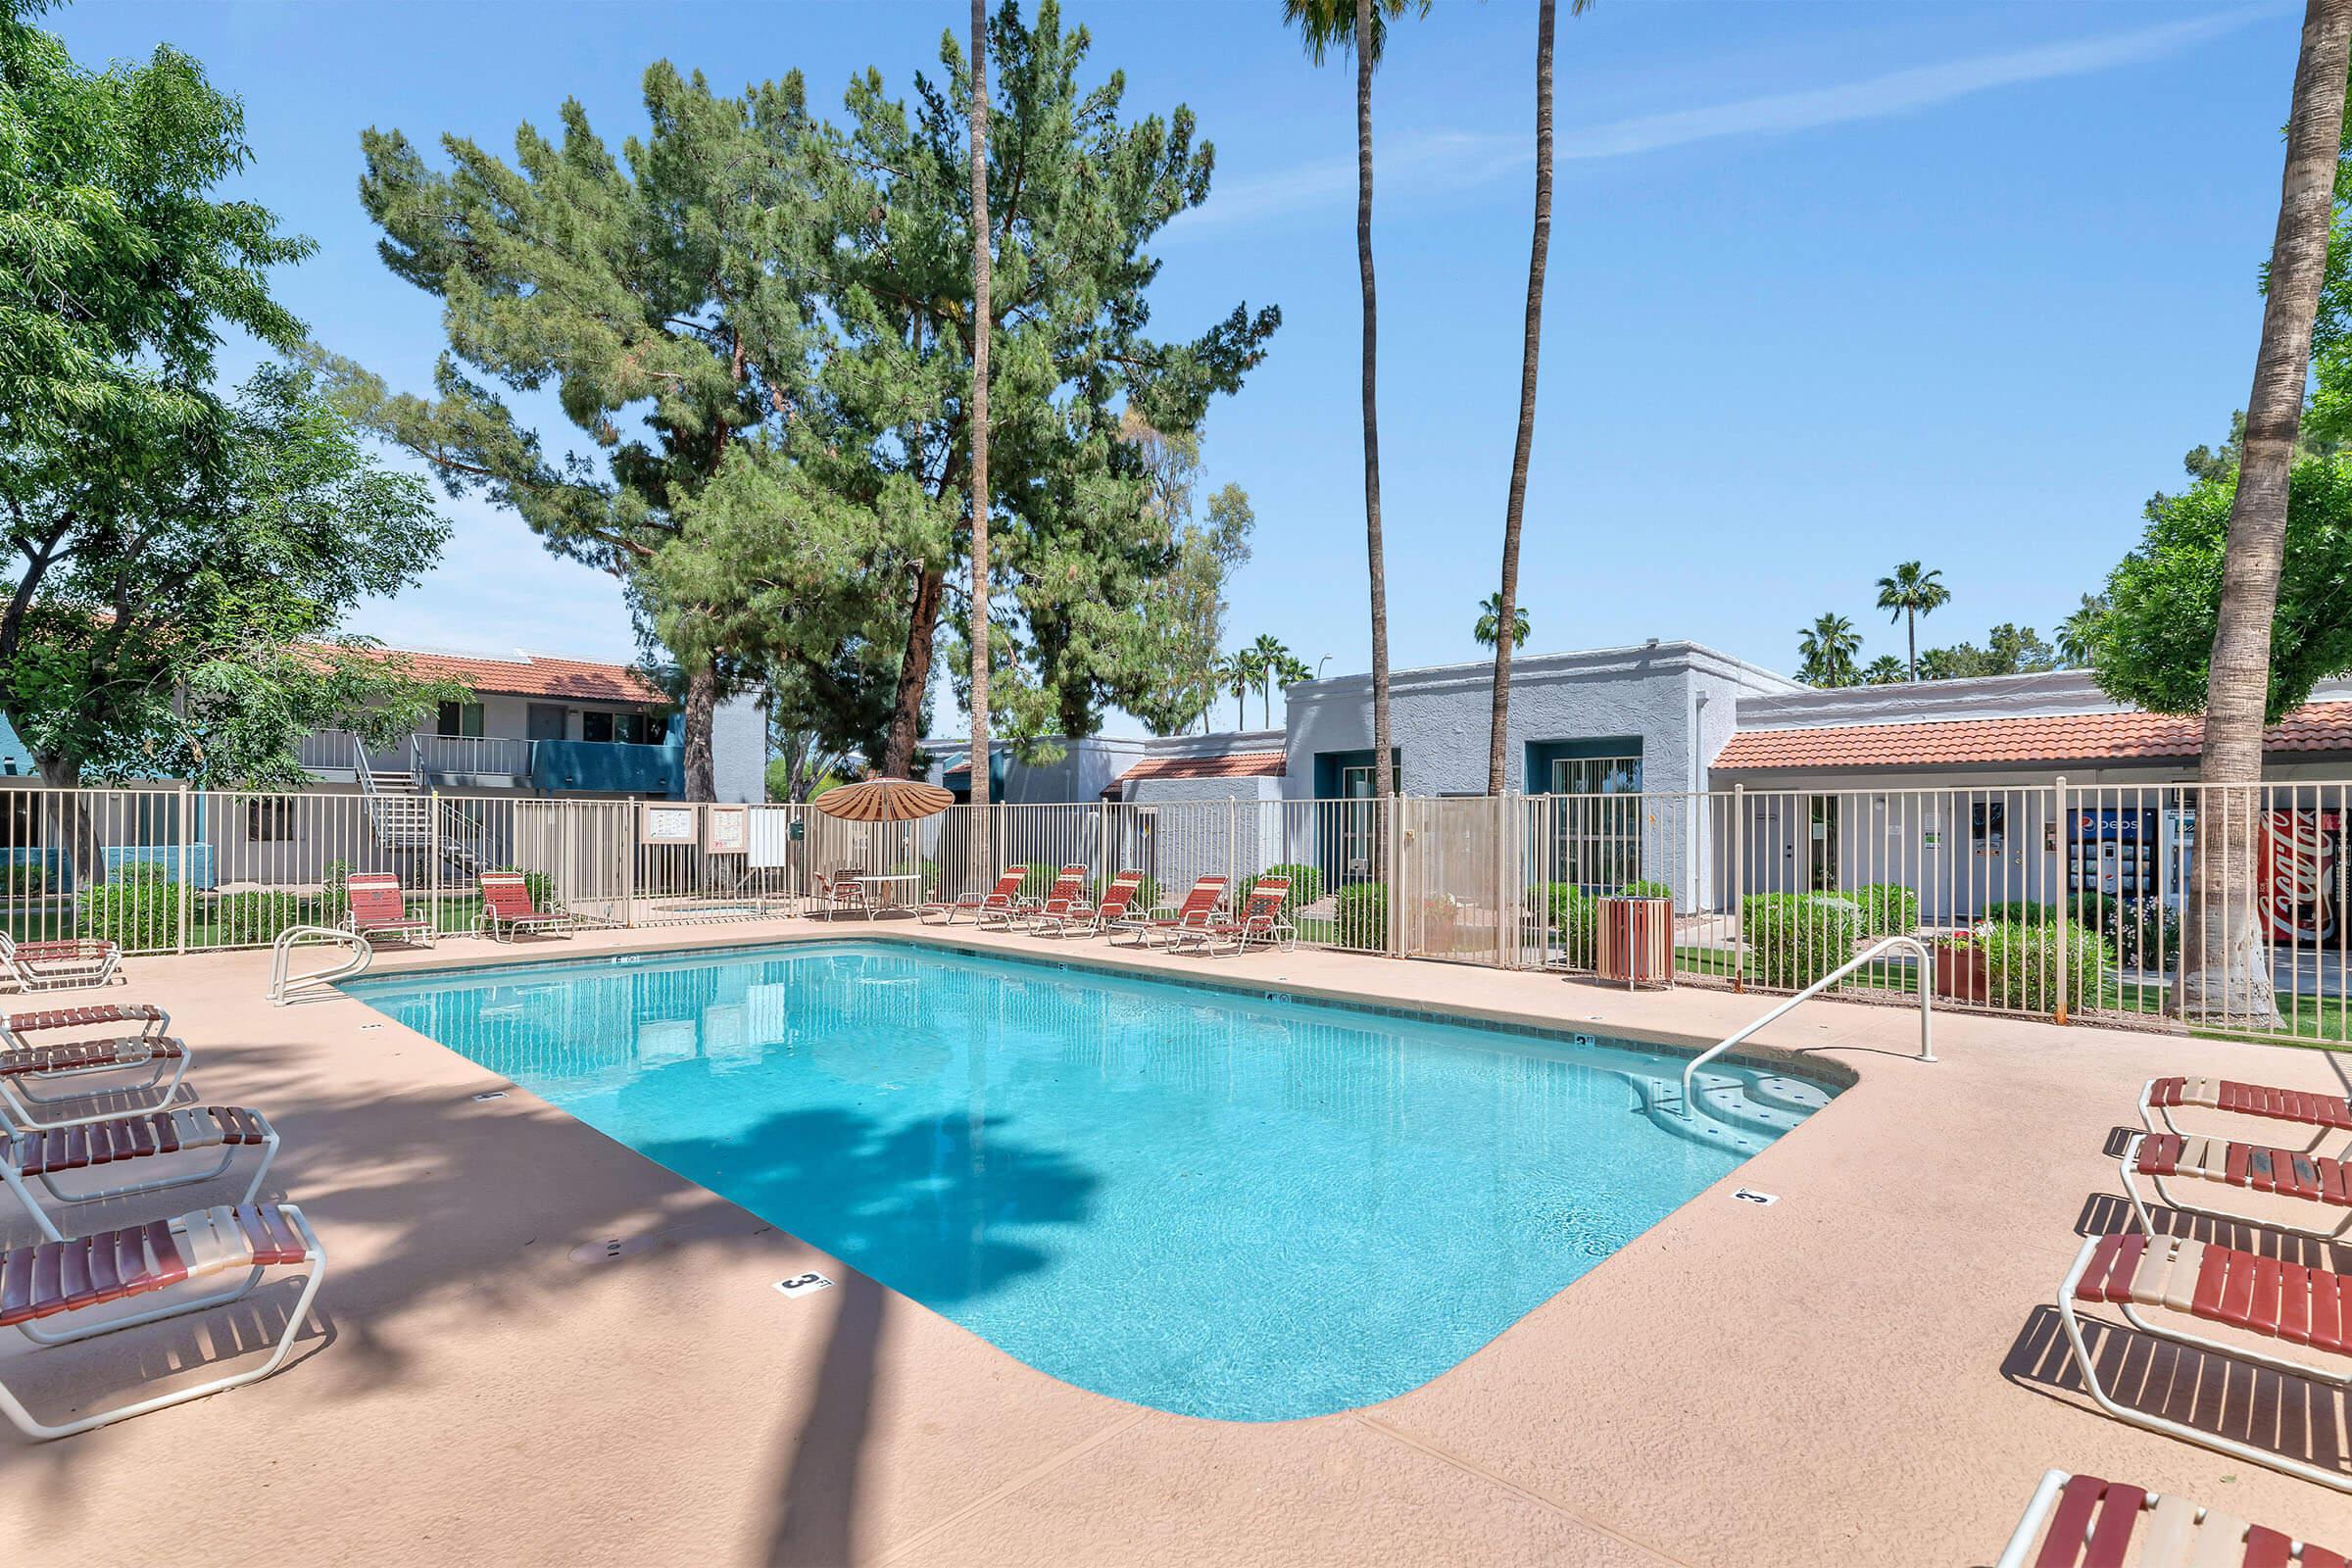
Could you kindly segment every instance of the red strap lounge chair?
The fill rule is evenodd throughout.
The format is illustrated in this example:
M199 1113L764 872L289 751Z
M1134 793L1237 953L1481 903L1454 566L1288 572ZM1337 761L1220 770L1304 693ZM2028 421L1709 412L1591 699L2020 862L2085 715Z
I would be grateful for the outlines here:
M969 911L976 925L983 915L1002 911L1007 920L1019 907L1019 890L1026 880L1031 868L1025 863L1006 866L988 893L964 893L951 900L926 902L917 908L918 919L927 920L935 913L943 916L943 923L953 924L956 913Z
M108 939L89 938L19 943L0 930L0 982L26 992L103 986L119 976L122 955L120 945Z
M40 1423L4 1383L0 1383L0 1406L19 1429L37 1441L64 1437L266 1378L282 1364L305 1321L325 1272L324 1251L298 1207L289 1203L211 1207L171 1219L17 1248L0 1254L0 1327L14 1327L39 1345L63 1345L232 1302L249 1295L271 1266L307 1266L308 1278L272 1352L260 1366L60 1424ZM229 1290L189 1297L174 1288L242 1270L248 1277ZM98 1314L97 1308L153 1295L165 1298L138 1311Z
M2100 1407L2119 1419L2342 1492L2352 1492L2352 1476L2121 1404L2108 1395L2083 1340L2076 1309L2082 1302L2114 1305L2135 1331L2316 1383L2341 1387L2352 1383L2352 1372L2283 1352L2270 1353L2207 1337L2184 1326L2184 1320L2203 1320L2339 1357L2352 1356L2352 1276L2295 1264L2279 1258L2180 1237L2131 1233L2087 1239L2058 1295L2058 1310L2085 1388Z
M1017 920L1025 920L1033 932L1042 919L1063 919L1087 905L1084 885L1090 868L1083 864L1065 864L1059 870L1043 900L1005 916L1007 928Z
M133 1108L158 1109L177 1093L190 1056L182 1041L164 1034L169 1014L151 1004L130 1004L58 1008L0 1017L0 1119L17 1131L42 1130L111 1119L126 1113L120 1103L98 1104L91 1080L121 1072L146 1071L142 1084L105 1083L106 1091L131 1090L150 1095L155 1103ZM60 1030L109 1029L127 1024L138 1026L135 1032L34 1046L28 1036ZM34 1086L67 1085L66 1093L36 1095Z
M437 934L433 919L409 915L405 904L405 894L397 876L389 873L352 873L345 882L348 905L342 923L344 928L371 942L379 937L395 938L409 945L431 946Z
M2307 1149L2316 1149L2333 1133L2352 1132L2352 1101L2343 1096L2283 1089L2205 1077L2180 1076L2149 1080L2139 1103L2144 1124L2152 1131L2182 1132L2171 1113L2178 1107L2197 1107L2289 1122L2317 1129Z
M224 1173L241 1146L261 1149L261 1156L240 1203L253 1201L279 1147L279 1137L262 1113L243 1107L189 1104L51 1130L0 1135L0 1175L51 1241L64 1240L63 1233L25 1186L27 1179L38 1180L54 1200L67 1205L105 1200L212 1180ZM152 1160L214 1149L222 1151L216 1163L125 1185L68 1191L57 1179L64 1173Z
M1260 877L1246 902L1241 915L1237 920L1211 922L1176 932L1170 942L1172 950L1194 945L1209 955L1219 953L1219 942L1227 944L1222 951L1227 955L1239 954L1250 945L1280 945L1289 931L1291 943L1296 943L1296 929L1280 917L1288 900L1290 883L1286 876Z
M2340 1160L2297 1151L2194 1135L2139 1132L2128 1142L2118 1168L2144 1232L2156 1233L2135 1178L2146 1181L2169 1207L2327 1238L2339 1237L2352 1227L2352 1166ZM2255 1219L2176 1198L2166 1182L2189 1177L2224 1186L2306 1200L2341 1214L2332 1224L2299 1223L2278 1218Z
M1114 876L1099 902L1077 901L1065 911L1041 910L1031 923L1033 934L1045 934L1050 930L1058 937L1074 933L1092 935L1105 929L1110 922L1123 918L1146 878L1141 870L1122 870Z
M2046 1472L1995 1568L2118 1568L2127 1561L2151 1568L2348 1568L2345 1555L2180 1497L2054 1469Z
M1179 906L1154 909L1111 923L1110 942L1115 945L1122 934L1132 936L1137 946L1172 945L1184 931L1203 928L1212 922L1229 881L1222 875L1200 876Z
M480 872L479 883L484 905L480 916L481 929L495 940L510 941L518 930L568 936L566 914L537 909L523 873L517 871Z

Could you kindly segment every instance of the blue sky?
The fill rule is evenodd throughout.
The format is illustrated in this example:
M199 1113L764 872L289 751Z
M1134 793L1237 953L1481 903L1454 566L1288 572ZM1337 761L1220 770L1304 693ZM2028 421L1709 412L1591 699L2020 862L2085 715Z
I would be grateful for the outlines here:
M2223 435L2250 381L2301 8L2288 5L1603 3L1560 24L1556 79L1560 160L1522 585L1537 652L1688 636L1785 671L1801 623L1837 609L1866 630L1865 655L1901 651L1900 631L1871 610L1874 578L1907 558L1941 567L1955 599L1924 626L1940 643L2012 619L2049 631L2136 537L2144 499L2178 480L2182 451ZM548 126L571 94L612 142L642 126L641 70L665 57L728 89L799 68L828 112L852 72L873 65L902 92L967 13L956 4L77 4L45 19L88 62L175 43L246 101L256 163L241 186L321 246L281 290L323 343L420 389L442 345L434 303L385 270L355 194L363 126L398 127L424 145L451 131L507 149L518 121ZM1366 667L1350 69L1307 64L1269 0L1152 5L1077 2L1064 13L1093 30L1095 72L1124 71L1132 113L1191 104L1218 154L1211 202L1164 234L1154 322L1170 336L1197 330L1244 300L1284 310L1268 362L1208 422L1205 478L1245 486L1259 516L1255 558L1232 586L1234 640L1269 631L1332 673ZM1533 3L1447 4L1396 32L1376 85L1384 490L1395 665L1472 660L1475 603L1494 586L1515 409L1532 185ZM630 658L634 643L611 581L550 557L513 516L462 502L447 561L420 589L362 612L357 627L399 643Z

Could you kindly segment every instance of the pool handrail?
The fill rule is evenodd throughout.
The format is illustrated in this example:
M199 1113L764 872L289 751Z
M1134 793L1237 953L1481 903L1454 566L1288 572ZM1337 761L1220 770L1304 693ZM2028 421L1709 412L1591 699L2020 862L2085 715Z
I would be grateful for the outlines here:
M1701 1066L1740 1043L1820 992L1889 950L1904 949L1916 954L1920 961L1919 986L1921 1032L1920 1061L1933 1062L1932 1031L1933 956L1925 942L1907 934L1880 939L1826 975L1820 977L1767 1012L1691 1059L1682 1074L1682 1113L1687 1119L1692 1116L1693 1076Z
M287 1005L297 988L329 985L367 970L373 958L373 947L365 937L346 929L321 925L295 925L280 932L272 944L272 958L268 1000L273 1005ZM306 939L349 945L354 951L351 956L325 968L299 974L289 974L292 952Z

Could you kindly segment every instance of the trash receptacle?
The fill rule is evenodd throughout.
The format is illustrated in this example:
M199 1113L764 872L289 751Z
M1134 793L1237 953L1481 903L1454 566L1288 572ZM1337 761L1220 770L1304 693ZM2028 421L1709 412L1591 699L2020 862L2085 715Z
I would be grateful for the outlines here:
M1630 987L1672 985L1673 903L1668 897L1608 896L1595 901L1595 966L1598 978Z

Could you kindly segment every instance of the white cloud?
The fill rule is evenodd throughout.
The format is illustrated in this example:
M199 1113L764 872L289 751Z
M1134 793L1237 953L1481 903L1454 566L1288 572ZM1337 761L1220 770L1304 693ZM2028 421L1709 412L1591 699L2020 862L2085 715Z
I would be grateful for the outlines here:
M2002 87L2086 74L2163 58L2278 13L2278 7L2267 6L2223 12L2129 31L1906 69L1823 88L1754 97L1701 108L1635 117L1559 131L1554 154L1564 160L1596 160L1633 156L1710 140L1770 135L1894 117ZM1532 163L1532 151L1523 133L1412 132L1378 145L1376 172L1382 196L1406 196L1478 184L1510 174ZM1220 189L1205 207L1179 217L1179 225L1231 223L1352 199L1356 184L1356 163L1348 159L1295 167Z

